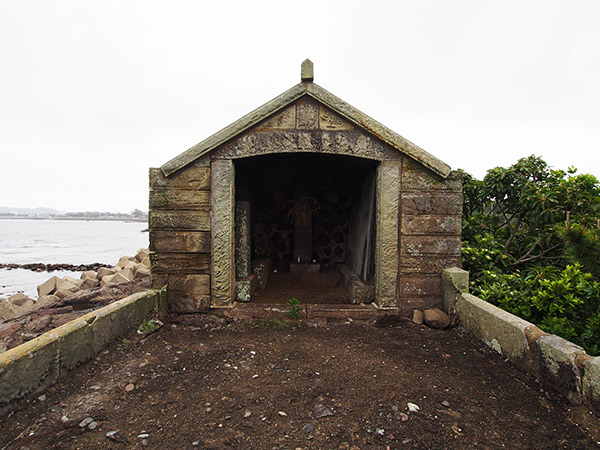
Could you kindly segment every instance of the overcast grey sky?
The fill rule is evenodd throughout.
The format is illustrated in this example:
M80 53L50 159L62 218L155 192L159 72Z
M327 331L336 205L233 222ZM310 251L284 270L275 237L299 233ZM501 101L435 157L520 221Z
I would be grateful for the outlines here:
M531 153L543 157L552 167L565 169L571 165L600 177L600 0L528 0L310 1L256 1L0 0L0 205L28 207L46 206L69 211L92 210L129 212L135 208L147 210L147 168L159 166L299 82L301 62L308 57L315 63L315 82L455 168L462 168L481 179L491 167L506 166Z

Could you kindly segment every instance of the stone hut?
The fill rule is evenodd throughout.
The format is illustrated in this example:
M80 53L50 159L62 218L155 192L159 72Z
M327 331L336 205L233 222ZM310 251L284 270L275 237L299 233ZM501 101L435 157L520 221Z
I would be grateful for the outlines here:
M441 305L441 270L460 265L462 180L459 172L314 83L312 61L302 62L300 83L159 167L150 169L149 225L153 288L168 284L168 305L174 312L193 312L236 306L240 301L261 302L278 277L292 289L303 285L312 288L301 302L327 302L328 293L340 293L334 303L372 304L378 308L390 308L406 315L414 310ZM280 294L280 304L287 301L285 288ZM318 277L328 277L324 283Z

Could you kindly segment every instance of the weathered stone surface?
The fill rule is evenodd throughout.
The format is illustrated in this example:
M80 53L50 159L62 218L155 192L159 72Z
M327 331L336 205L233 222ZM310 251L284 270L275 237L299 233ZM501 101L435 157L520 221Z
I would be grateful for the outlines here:
M423 310L423 319L425 323L430 327L438 329L443 329L449 326L450 320L447 314L437 308L430 309Z
M71 293L79 291L79 287L68 280L67 280L65 276L65 279L60 279L59 277L56 281L56 290L66 291Z
M168 188L174 188L200 190L208 190L210 187L210 167L198 167L194 165L190 165L184 169L171 175L168 177L164 176L162 170L158 168L151 168L149 176L151 189Z
M355 128L354 125L349 122L337 114L333 112L327 108L321 106L319 113L319 127L324 130L351 130Z
M168 280L168 299L169 309L174 312L187 313L207 311L210 306L210 275L198 274L196 275L169 275Z
M156 253L152 252L150 256L152 273L208 273L210 270L210 255L206 253Z
M251 256L251 207L249 201L237 201L235 212L235 237L236 241L235 250L235 263L236 279L243 279L248 278L250 274Z
M127 256L122 256L119 260L115 267L116 267L117 272L120 268L124 268L130 263L131 263L134 258Z
M149 268L142 264L140 264L136 269L134 272L133 279L137 279L149 276L151 275L151 271Z
M402 255L407 255L416 257L426 255L460 256L461 247L461 238L458 236L413 236L409 235L402 237L400 250Z
M98 268L97 277L98 279L102 280L105 276L110 275L114 275L116 272L116 270L112 268L103 267L99 269Z
M582 404L582 387L581 372L577 365L576 360L578 356L585 353L582 348L558 336L552 335L548 335L539 337L535 345L536 351L536 360L534 370L538 375L539 379L543 382L549 383L569 399L572 404Z
M375 286L372 284L366 284L361 281L355 273L344 264L339 266L339 271L342 277L344 285L346 296L352 304L367 304L373 302L375 299Z
M416 309L414 309L412 319L413 323L418 324L423 324L424 320L424 316L423 311Z
M113 283L112 281L116 274L117 273L114 274L106 275L101 278L100 283L99 282L100 287L103 287Z
M151 268L151 261L149 256L147 257L146 257L141 261L141 265L142 264L149 269Z
M232 159L277 153L287 153L310 152L356 156L376 160L389 160L398 159L398 152L377 139L358 130L306 130L300 131L282 130L244 134L219 148L211 155L216 159Z
M210 232L184 231L157 231L150 231L149 241L151 251L160 252L174 252L191 253L195 252L206 253L210 252Z
M295 105L294 105L287 108L268 119L264 122L258 125L255 129L257 131L272 129L294 129L296 125L296 109Z
M212 306L228 306L233 302L235 294L234 270L235 266L234 259L234 205L235 201L234 195L235 170L232 160L215 160L212 166L212 176L211 199L212 204L211 217L211 298Z
M460 236L461 232L461 216L457 215L452 216L414 215L402 214L401 221L401 232L405 235L434 235L438 234L446 236L449 235L455 235Z
M442 294L442 289L441 274L437 273L438 274L426 274L404 275L400 275L400 293L401 297L437 297L441 302Z
M186 211L184 210L175 212L163 211L151 211L149 215L149 225L151 230L185 230L206 231L210 231L210 213L208 209L204 211Z
M376 217L377 235L375 253L375 265L376 269L375 280L375 294L377 304L381 307L394 307L397 303L397 290L399 259L398 254L399 218L400 174L400 164L382 162L377 169L377 189L378 193L376 201Z
M311 60L307 59L302 62L301 67L301 81L304 82L312 82L314 79L314 66Z
M527 370L531 369L531 361L529 349L529 344L526 333L527 328L534 325L470 294L464 293L458 297L455 306L455 310L463 326L496 351L509 358L513 364L523 367Z
M5 320L10 319L26 312L34 308L34 303L32 299L21 293L16 294L12 295L7 299L0 299L0 318Z
M122 283L126 282L131 281L131 279L127 277L128 273L118 272L118 273L114 275L111 281L113 283Z
M244 279L236 279L236 300L246 302L250 301L252 296L256 289L258 285L258 281L256 276L253 272L250 276Z
M49 279L37 287L38 297L51 294L56 290L56 282L58 279L58 277L54 276Z
M59 299L59 297L54 295L44 295L46 296L39 297L35 303L34 308L35 309L41 309L47 307L45 306L50 306L57 302Z
M149 257L149 249L144 248L140 248L136 253L135 257L135 261L139 263L141 263L145 258Z
M96 278L84 278L80 286L81 289L90 289L98 286L99 282Z
M411 274L424 273L436 274L447 268L461 265L461 257L458 255L452 256L438 255L432 254L434 255L421 255L417 256L411 255L402 255L400 259L400 272L403 274Z
M122 277L130 281L133 279L134 273L134 268L127 268L119 271L118 274Z
M600 356L587 360L584 364L584 373L582 383L582 388L583 400L586 404L596 415L600 416Z
M92 270L90 270L88 271L82 272L81 276L79 277L83 280L87 278L95 280L98 280L97 274L98 273Z
M168 285L168 274L166 273L155 273L153 272L151 276L151 283L150 287L153 289L161 289L166 286Z
M66 276L62 278L64 279L62 280L67 281L70 283L78 287L81 287L83 280L81 279L76 279L72 277L68 276Z
M301 129L314 130L319 128L319 106L317 102L309 98L303 98L296 103L296 128Z
M438 190L458 192L462 192L462 174L458 171L452 171L445 179L410 158L405 158L405 163L403 167L402 180L403 191L427 191Z
M460 295L464 292L468 292L469 286L469 272L456 267L453 267L442 270L442 286L444 302L444 308L446 312L452 316L455 314L455 305Z
M72 291L67 290L57 289L54 294L56 296L60 298L61 299L65 298L73 293Z
M162 209L174 210L181 209L208 209L210 206L210 192L205 190L190 190L166 189L150 190L149 201L151 210Z
M434 192L404 192L402 195L402 210L403 214L412 215L456 215L460 216L462 213L462 193L444 192L432 193Z

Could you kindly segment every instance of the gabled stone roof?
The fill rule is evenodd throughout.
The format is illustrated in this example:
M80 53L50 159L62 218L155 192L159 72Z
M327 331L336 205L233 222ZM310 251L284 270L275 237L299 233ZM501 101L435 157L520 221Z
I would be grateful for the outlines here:
M417 161L444 178L450 173L451 167L419 147L342 100L313 82L312 69L312 63L307 59L302 66L302 82L253 111L164 164L161 168L166 177L183 168L205 154L256 125L265 119L287 107L292 103L304 96L310 96L354 124L406 155Z

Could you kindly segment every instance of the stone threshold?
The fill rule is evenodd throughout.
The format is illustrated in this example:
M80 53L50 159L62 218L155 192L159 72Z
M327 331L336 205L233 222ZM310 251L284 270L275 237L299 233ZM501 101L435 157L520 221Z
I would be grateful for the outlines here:
M356 320L368 320L389 315L399 315L399 308L388 308L382 309L373 304L364 305L344 304L298 304L299 312L299 318L305 320L316 320L323 319L331 321L341 321L349 319ZM232 307L224 308L211 308L210 312L220 316L238 319L285 319L289 318L290 312L290 306L283 304L274 304L246 303L236 302Z

